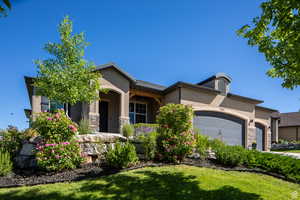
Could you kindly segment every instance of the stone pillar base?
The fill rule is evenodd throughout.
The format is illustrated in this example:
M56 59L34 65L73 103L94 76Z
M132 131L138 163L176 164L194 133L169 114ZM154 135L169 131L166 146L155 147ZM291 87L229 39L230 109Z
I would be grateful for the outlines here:
M120 116L119 119L119 131L122 136L122 128L125 124L129 124L130 122L130 118L126 116Z
M252 145L255 141L256 143L256 127L254 126L249 126L247 132L247 137L246 142L247 140L246 148L251 149L252 149Z
M95 113L89 113L89 121L90 127L92 130L93 131L99 131L100 119L100 115Z

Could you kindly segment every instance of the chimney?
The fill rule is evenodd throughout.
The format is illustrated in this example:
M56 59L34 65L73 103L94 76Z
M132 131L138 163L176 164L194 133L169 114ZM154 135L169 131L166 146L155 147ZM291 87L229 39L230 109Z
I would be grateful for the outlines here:
M211 88L217 90L221 92L221 95L225 95L226 96L230 89L230 84L232 80L229 76L224 73L217 73L217 74L197 84L200 85Z
M230 84L232 80L229 76L224 73L218 73L217 75L216 73L215 84L215 89L220 91L222 95L227 95L228 92L229 94L230 88Z

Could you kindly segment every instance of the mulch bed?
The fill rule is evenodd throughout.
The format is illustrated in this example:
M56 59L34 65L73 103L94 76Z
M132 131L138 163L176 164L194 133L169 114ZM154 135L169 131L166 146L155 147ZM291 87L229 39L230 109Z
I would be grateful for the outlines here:
M64 171L55 173L53 172L45 172L33 170L16 170L8 176L0 177L0 188L6 188L24 186L29 186L45 184L49 184L63 182L68 182L99 178L100 177L118 173L119 172L142 168L147 167L154 167L176 165L176 164L163 163L145 162L140 162L139 164L134 166L134 167L118 170L110 168L104 165L90 164L84 165L77 169ZM182 164L191 166L204 167L229 171L251 172L269 175L278 178L285 180L290 182L297 183L295 180L287 178L281 175L264 171L260 169L251 169L243 167L237 167L231 168L222 166L217 164L212 160L207 160L203 161L194 159L186 159Z

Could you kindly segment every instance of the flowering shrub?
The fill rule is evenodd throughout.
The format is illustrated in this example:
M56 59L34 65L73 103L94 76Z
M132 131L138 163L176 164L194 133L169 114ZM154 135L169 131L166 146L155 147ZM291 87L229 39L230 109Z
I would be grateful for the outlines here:
M79 145L77 142L73 141L71 142L52 143L50 144L41 144L37 145L37 151L36 156L38 164L39 167L45 170L50 171L60 171L66 169L73 169L79 166L83 160L83 159L80 154L80 150Z
M157 122L159 125L159 129L171 129L171 131L175 133L179 133L184 132L191 129L192 127L193 109L189 106L188 106L180 104L167 104L167 105L160 108L159 113L157 117Z
M59 143L63 141L70 141L75 135L77 131L77 125L71 121L71 119L67 116L66 115L63 110L57 110L56 112L52 113L45 112L39 113L36 119L32 124L32 127L36 129L38 132L43 138L43 139L49 143Z
M195 145L195 141L193 133L190 131L183 132L178 135L174 134L170 131L165 131L159 135L157 144L158 148L158 152L157 157L159 160L163 160L169 162L180 162L188 155L192 153Z
M187 155L192 153L195 145L195 140L194 135L191 129L192 127L192 123L193 111L191 107L180 104L168 104L160 108L159 114L157 117L157 121L159 125L158 132L159 134L157 138L157 159L169 162L179 162L183 160Z

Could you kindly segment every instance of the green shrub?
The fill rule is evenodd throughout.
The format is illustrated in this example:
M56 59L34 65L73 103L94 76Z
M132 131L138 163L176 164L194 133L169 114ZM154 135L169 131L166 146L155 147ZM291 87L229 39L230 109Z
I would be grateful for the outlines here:
M82 163L83 159L80 154L80 148L78 143L74 141L70 141L72 142L65 142L49 144L39 144L37 147L37 151L36 155L38 166L42 169L48 171L60 171L66 169L73 169L77 167Z
M0 148L4 149L8 152L9 152L13 159L19 151L22 146L22 141L24 140L24 136L22 132L17 129L17 128L13 126L9 126L6 130L2 130L0 133L0 135L2 138L0 141Z
M214 138L216 139L209 140L209 147L210 147L212 151L216 151L216 150L225 146L227 145L222 141L220 139Z
M150 132L152 133L143 134L138 137L139 141L142 142L142 146L144 150L145 158L147 160L153 160L155 158L157 145L157 132Z
M4 176L8 174L12 171L13 165L12 160L11 162L11 157L9 152L5 151L2 149L0 149L0 176Z
M269 172L277 173L283 175L288 178L293 179L299 182L300 182L300 160L287 156L280 155L276 154L260 152L255 150L249 151L251 150L248 150L247 161L246 159L245 165L251 168L260 168L265 170Z
M38 114L36 120L32 123L32 127L36 129L46 142L51 143L59 143L65 141L70 141L74 137L77 132L77 125L71 121L71 119L67 116L63 110L57 110L57 111L53 113L43 112Z
M233 167L244 164L246 162L247 158L247 150L245 149L241 146L229 146L225 145L217 148L215 150L216 161L221 164L228 166Z
M124 126L123 124L122 131L123 136L128 137L133 136L134 132L134 128L133 125L129 124L125 124Z
M109 148L107 153L106 155L106 159L107 163L110 167L117 168L126 168L134 165L138 162L138 158L135 150L135 146L132 144L128 142L124 143L117 142L114 146Z
M205 135L199 133L201 132L197 130L197 131L194 130L195 137L196 141L196 149L199 154L200 154L200 158L203 159L207 158L208 154L208 152L210 145L209 137Z
M195 141L194 135L191 129L192 127L193 109L189 106L178 104L168 104L165 106L161 107L159 113L157 117L157 121L159 125L158 131L157 144L157 158L164 161L171 162L178 162L182 161L185 157L193 152Z
M86 134L90 134L92 131L89 124L89 121L85 119L83 119L79 122L78 129L78 133L83 135Z

